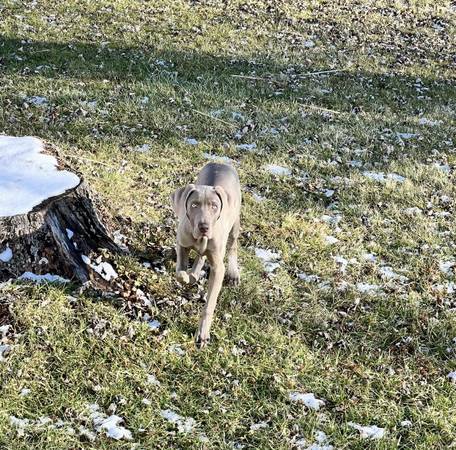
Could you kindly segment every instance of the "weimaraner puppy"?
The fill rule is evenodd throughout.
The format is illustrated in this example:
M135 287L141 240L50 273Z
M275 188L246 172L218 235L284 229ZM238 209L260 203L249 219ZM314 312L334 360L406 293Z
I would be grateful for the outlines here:
M240 281L240 277L238 265L237 244L240 226L241 191L238 174L232 166L216 163L208 163L201 171L195 184L190 184L175 191L171 196L174 210L179 220L177 231L177 253L176 276L181 283L193 283L198 281L201 271L207 257L211 269L209 278L207 300L201 314L198 330L196 336L196 342L201 347L207 346L210 336L210 329L218 297L225 275L225 268L224 259L226 250L228 250L227 278L230 283L237 285ZM192 248L196 252L197 256L192 268L188 270L189 252Z

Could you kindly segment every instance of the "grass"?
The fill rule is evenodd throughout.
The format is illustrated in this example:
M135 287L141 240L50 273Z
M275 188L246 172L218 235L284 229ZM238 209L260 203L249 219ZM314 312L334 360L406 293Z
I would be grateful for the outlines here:
M455 369L456 303L450 291L455 272L443 273L438 264L455 258L455 124L454 8L448 1L347 2L192 1L5 1L0 6L0 132L12 135L35 135L54 143L96 191L126 237L133 254L114 259L121 281L119 294L106 295L74 287L7 285L1 289L1 323L13 326L5 339L13 348L1 363L0 447L11 449L38 448L54 449L233 448L271 449L308 448L319 429L328 435L328 444L338 449L443 449L455 447L456 389L446 376ZM244 189L241 246L242 283L238 289L223 289L214 325L212 346L200 353L192 344L204 287L184 290L173 279L174 220L168 197L173 190L192 180L205 161L204 152L235 159ZM134 439L117 441L100 434L92 441L80 433L79 426L94 430L86 405L96 403L104 413L122 416ZM281 265L268 276L253 251L255 246L281 252ZM159 415L166 408L197 421L193 432L185 433ZM317 412L289 400L290 392L312 392L326 404ZM362 439L348 422L385 427L386 435L380 440ZM406 181L377 182L363 175L365 171L400 174ZM293 175L279 178L264 170L267 163L290 167ZM140 319L147 313L162 324L156 333ZM376 284L380 289L372 294L360 293L358 283ZM10 424L10 416L31 420L23 430ZM408 280L385 279L385 265ZM152 299L149 307L138 301L137 288ZM238 143L257 143L254 152L237 149ZM30 96L46 96L45 106L32 105ZM303 282L297 274L318 275L319 282ZM363 259L366 252L377 255L374 263ZM148 374L154 374L160 385L148 384ZM151 148L143 154L134 149L146 143ZM328 246L326 236L335 236L339 242ZM199 140L196 146L185 144L189 137ZM147 269L141 263L147 260L158 270ZM51 423L38 423L39 417L50 417ZM308 73L338 69L318 76ZM256 202L253 192L266 198Z

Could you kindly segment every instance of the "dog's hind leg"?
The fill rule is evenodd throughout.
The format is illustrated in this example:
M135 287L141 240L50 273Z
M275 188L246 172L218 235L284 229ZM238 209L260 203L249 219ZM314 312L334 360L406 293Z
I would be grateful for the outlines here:
M229 234L227 245L228 264L227 265L227 280L230 284L237 285L240 283L240 274L238 264L238 240L240 229L240 223L238 218L233 226Z

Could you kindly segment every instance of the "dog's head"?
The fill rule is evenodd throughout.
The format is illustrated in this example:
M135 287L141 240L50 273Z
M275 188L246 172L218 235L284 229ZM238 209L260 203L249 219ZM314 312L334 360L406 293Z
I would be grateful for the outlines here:
M173 208L180 220L188 220L191 226L193 238L197 240L202 237L212 238L214 226L221 216L223 209L228 203L227 195L224 189L220 186L208 186L191 184L182 188L176 190L171 196Z

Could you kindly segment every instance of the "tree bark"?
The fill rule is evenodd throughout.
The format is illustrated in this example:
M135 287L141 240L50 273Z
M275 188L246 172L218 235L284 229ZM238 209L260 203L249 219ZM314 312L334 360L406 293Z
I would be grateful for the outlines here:
M110 236L108 231L101 221L86 183L81 179L79 185L58 196L47 199L27 214L5 217L0 217L0 254L8 245L12 252L12 258L6 262L0 261L0 281L4 281L10 278L16 278L27 271L39 274L51 273L60 275L73 281L84 283L90 280L102 282L100 275L82 259L84 255L92 259L94 254L99 256L101 248L116 253L122 251Z

